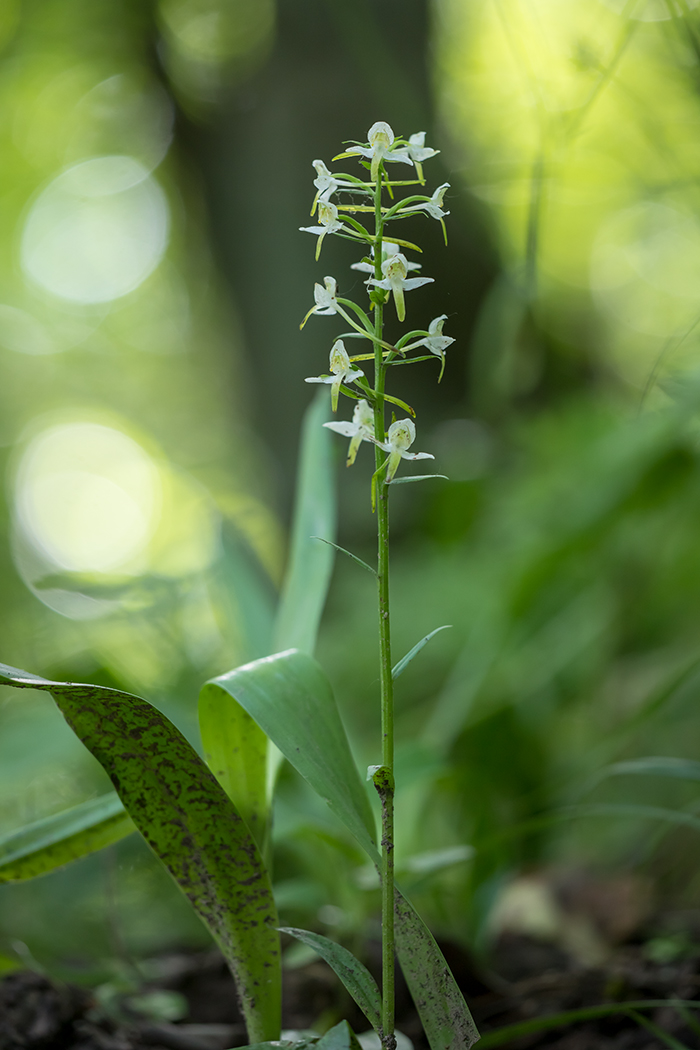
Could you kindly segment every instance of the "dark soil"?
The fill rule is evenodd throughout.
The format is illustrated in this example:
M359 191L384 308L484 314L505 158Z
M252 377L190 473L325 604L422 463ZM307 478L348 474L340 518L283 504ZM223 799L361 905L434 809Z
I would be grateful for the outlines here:
M207 1050L221 1050L246 1044L245 1031L236 1003L233 985L218 953L171 955L157 961L159 975L145 990L166 989L185 995L190 1013L178 1023L156 1022L129 1013L128 1002L111 1018L98 1008L90 991L57 983L35 972L13 972L0 983L0 1050ZM686 951L682 959L653 963L639 944L618 948L605 965L594 969L578 966L560 949L519 936L502 937L494 962L494 972L478 973L462 950L449 943L441 945L482 1033L540 1016L597 1004L648 999L700 999L700 951ZM285 973L284 1027L288 1029L327 1028L345 1016L357 1032L369 1027L327 966L319 961ZM543 1047L553 1050L650 1050L674 1045L621 1012L613 1016L527 1036L506 1045L518 1050ZM689 1048L700 1047L698 1037L680 1014L669 1005L644 1013L649 1021ZM412 1039L417 1050L426 1050L422 1029L405 987L398 988L397 1027Z

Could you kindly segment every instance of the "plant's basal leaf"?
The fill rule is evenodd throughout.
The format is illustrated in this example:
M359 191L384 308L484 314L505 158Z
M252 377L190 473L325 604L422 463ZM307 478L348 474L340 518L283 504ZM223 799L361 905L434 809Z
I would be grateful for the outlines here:
M44 874L120 840L135 831L134 825L118 796L110 793L83 803L20 828L0 838L0 882L22 881Z
M318 626L325 601L334 561L334 550L329 545L318 543L314 536L334 541L336 526L335 481L331 452L332 441L329 431L322 426L330 411L328 393L322 390L313 401L304 418L289 562L283 586L274 629L274 649L279 650L295 647L310 654L314 651Z
M280 955L276 913L268 876L247 826L212 774L187 741L163 714L139 697L101 686L52 682L0 664L0 684L49 691L71 727L106 770L137 828L171 873L218 942L235 977L250 1039L262 1040L277 1037L280 1029Z
M374 841L374 824L369 802L352 757L329 684L321 668L312 658L295 649L240 667L208 684L222 688L244 707L298 771L325 800L377 865L380 859ZM396 919L397 949L402 968L433 1050L468 1050L478 1035L467 1006L433 937L405 898L397 893Z
M375 980L366 968L349 950L321 935L297 928L281 927L280 932L287 933L315 950L333 969L375 1030L379 1032L381 1025L381 996Z
M430 932L407 900L398 889L395 896L395 928L397 952L403 972L432 1050L468 1050L479 1038L479 1034L466 1003L442 954Z
M436 634L446 629L450 629L452 625L444 625L435 629L423 638L396 664L392 670L392 679L397 679L411 661Z
M374 842L375 826L369 800L353 759L328 679L316 661L305 653L293 649L242 666L205 684L204 690L218 689L240 704L328 805L376 862L379 858Z
M263 849L266 836L268 809L266 774L268 744L266 735L246 712L229 698L223 703L221 690L205 686L199 695L199 722L205 758L210 768L246 822L259 847Z

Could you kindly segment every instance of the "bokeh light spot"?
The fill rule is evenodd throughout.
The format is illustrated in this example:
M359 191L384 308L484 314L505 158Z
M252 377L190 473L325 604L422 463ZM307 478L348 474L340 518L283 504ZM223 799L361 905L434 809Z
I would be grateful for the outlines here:
M98 424L81 422L50 427L31 441L22 458L17 476L15 497L18 521L28 540L59 569L75 572L109 572L138 570L158 520L160 505L160 483L157 469L145 451L132 439L118 430Z
M59 298L85 304L111 301L136 289L160 263L168 241L169 212L164 193L145 167L132 157L116 155L95 158L78 164L59 175L40 195L31 207L22 233L21 258L24 271L35 283Z

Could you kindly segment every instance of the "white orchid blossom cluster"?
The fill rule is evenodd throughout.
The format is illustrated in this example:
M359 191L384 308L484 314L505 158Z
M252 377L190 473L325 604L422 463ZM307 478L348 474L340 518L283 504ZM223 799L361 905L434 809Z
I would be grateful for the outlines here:
M445 196L450 183L441 184L431 195L415 192L396 200L395 189L406 187L424 188L422 164L440 152L425 146L425 132L417 132L407 139L397 138L389 124L380 120L369 129L367 143L353 143L333 160L356 158L369 174L363 178L343 172L331 172L322 160L313 160L316 193L310 214L317 214L318 225L299 228L317 236L316 259L327 236L334 235L363 244L365 256L350 268L367 275L365 282L369 296L369 312L338 293L338 283L332 275L314 285L314 302L301 323L302 329L311 315L342 317L352 330L335 339L331 349L328 374L306 378L306 382L331 385L332 410L336 413L341 393L356 401L352 421L327 423L323 425L351 440L346 463L352 466L363 441L375 445L377 467L373 480L373 498L380 477L391 484L402 460L434 459L429 453L410 453L416 434L412 408L386 392L385 381L392 367L437 358L440 363L439 382L445 369L445 352L455 339L442 334L447 314L434 318L425 329L410 330L393 344L383 337L384 308L391 302L399 322L406 321L406 293L433 282L433 278L417 275L422 265L410 259L410 252L420 251L418 245L395 235L389 224L422 214L440 222L444 232ZM393 420L386 429L384 408L387 403L408 410L409 417ZM371 353L349 354L346 339L363 339L372 343ZM414 170L396 180L388 174L389 165L398 163ZM374 362L374 385L359 366L359 362ZM373 220L373 229L364 224L367 219ZM427 353L409 356L422 349Z

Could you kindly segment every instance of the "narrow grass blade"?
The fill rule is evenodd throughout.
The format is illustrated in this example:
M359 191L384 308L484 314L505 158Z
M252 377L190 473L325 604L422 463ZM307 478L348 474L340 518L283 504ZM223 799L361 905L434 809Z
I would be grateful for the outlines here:
M137 828L170 872L220 946L235 979L249 1037L254 1040L278 1039L280 1027L281 975L277 916L268 875L245 823L211 772L179 731L162 713L140 697L102 686L52 682L0 664L0 684L49 691L72 729L105 769Z
M700 762L681 758L662 756L648 756L642 758L615 763L600 770L587 784L587 790L591 789L607 778L623 775L652 775L673 778L700 781Z
M379 858L375 843L375 824L367 793L357 770L328 679L316 661L305 653L292 649L242 666L207 683L203 690L218 690L244 709L323 799L374 860ZM219 703L227 702L220 696Z
M625 1012L636 1021L639 1026L650 1032L669 1047L669 1050L689 1050L689 1048L669 1033L666 1032L643 1015L631 1009Z
M410 903L397 888L395 899L395 931L397 952L403 973L422 1022L431 1050L468 1050L480 1037L468 1007L443 955L431 934Z
M22 881L42 875L116 842L135 831L135 827L118 796L114 792L82 803L72 808L31 823L0 838L0 882Z
M336 550L342 552L368 571L376 578L377 574L376 570L374 569L364 561L346 549L336 544L331 541L315 535L312 539L319 540L331 546Z
M516 1023L485 1033L478 1043L479 1050L484 1050L510 1043L517 1039L579 1022L584 1022L621 1013L665 1007L670 1007L700 1010L700 1001L670 1000L648 1000L612 1003L566 1011L534 1018L530 1020Z
M375 1031L379 1032L381 1027L381 996L375 980L367 969L349 950L321 935L297 928L281 927L280 932L289 934L313 949L330 965L354 1000L363 1012Z
M304 416L289 561L275 622L272 648L278 651L295 647L312 655L334 563L334 552L328 545L315 542L314 536L334 541L336 526L335 474L332 461L332 440L329 431L321 425L329 416L329 399L326 391L320 391Z
M440 479L449 480L448 476L437 474L424 474L426 475L404 476L392 479L392 481L387 484L396 485L417 482L432 479Z
M435 635L443 630L451 628L452 625L444 625L435 629L423 638L396 664L392 670L392 677L395 681L405 669L411 661Z

